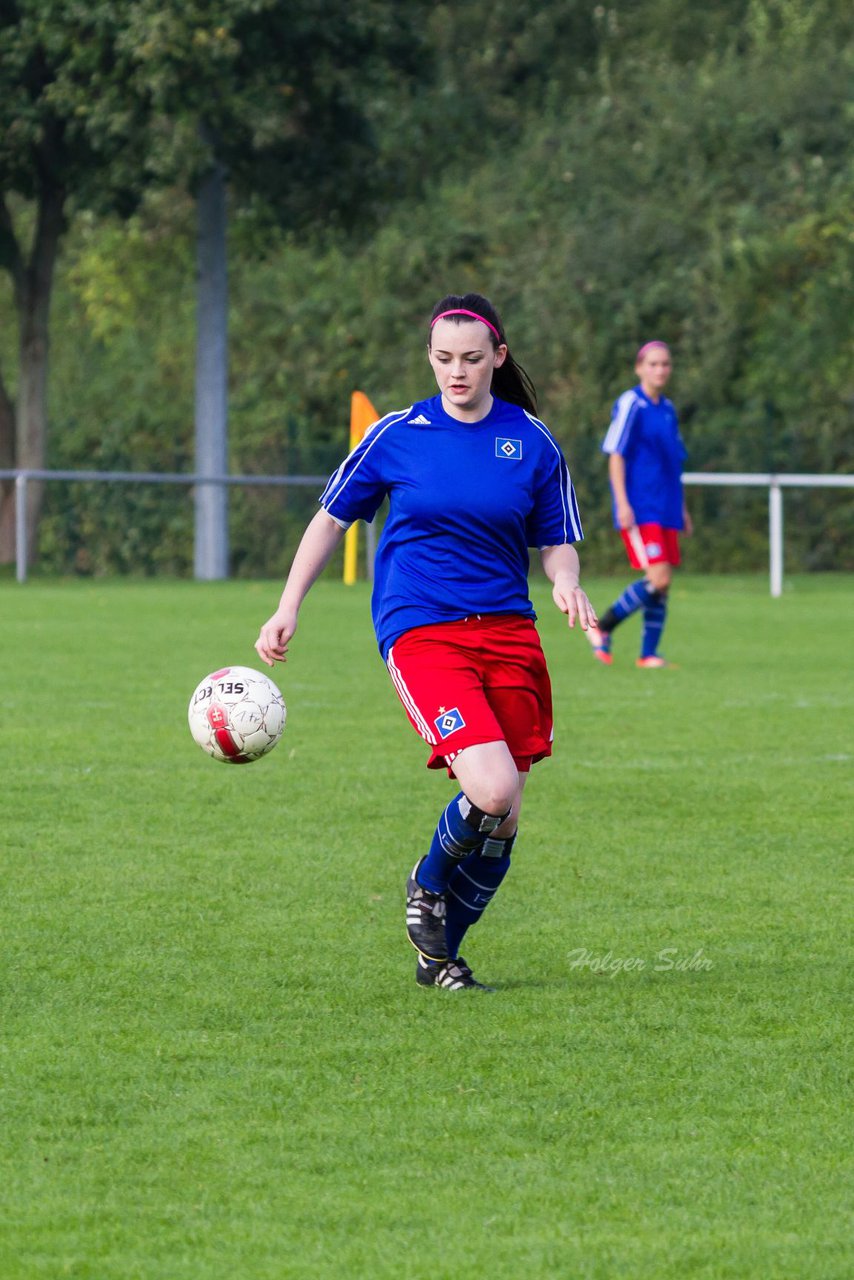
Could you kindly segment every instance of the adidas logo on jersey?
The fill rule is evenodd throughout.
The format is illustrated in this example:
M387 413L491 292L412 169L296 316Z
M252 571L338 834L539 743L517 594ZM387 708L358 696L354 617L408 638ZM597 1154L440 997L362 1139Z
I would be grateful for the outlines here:
M413 418L406 421L408 425L430 425L430 420L423 415L420 414Z

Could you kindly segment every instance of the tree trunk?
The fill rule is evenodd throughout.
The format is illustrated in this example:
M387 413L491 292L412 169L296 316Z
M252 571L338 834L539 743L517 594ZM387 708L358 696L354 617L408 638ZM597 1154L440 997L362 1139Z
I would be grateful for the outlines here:
M200 185L197 201L198 230L197 337L195 406L195 469L198 474L225 475L228 467L227 414L227 313L228 305L226 227L227 223L225 174L221 165L216 163ZM195 578L203 581L228 578L228 491L225 485L197 485L195 493Z
M0 242L3 266L9 271L13 284L19 336L19 370L17 403L14 407L0 378L0 469L41 469L45 467L47 435L47 394L50 304L58 246L66 225L64 213L65 192L60 188L54 188L42 194L39 202L29 262L24 259L7 202L0 196ZM13 482L0 482L0 563L12 563L15 558L15 492ZM28 560L32 560L35 549L43 486L31 483L28 488L27 534Z
M43 469L46 463L47 429L47 394L49 351L49 315L54 274L59 242L66 225L64 214L64 192L55 190L47 193L40 200L30 259L21 274L16 291L19 327L19 382L16 413L16 465L18 469ZM34 557L43 496L43 484L30 483L27 487L28 497L26 517L28 564Z
M24 273L24 264L10 211L5 198L0 194L0 262L12 279L16 307L20 310L20 299ZM0 481L0 564L10 564L15 562L15 494L14 481ZM16 431L15 408L3 380L0 375L0 469L10 470L16 467Z

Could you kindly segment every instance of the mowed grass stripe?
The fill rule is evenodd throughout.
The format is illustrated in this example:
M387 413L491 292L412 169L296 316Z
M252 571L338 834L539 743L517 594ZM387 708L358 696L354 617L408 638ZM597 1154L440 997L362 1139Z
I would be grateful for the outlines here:
M492 998L417 990L402 924L403 880L452 789L424 768L425 749L406 723L371 639L367 587L320 582L306 604L290 662L277 672L290 712L284 739L267 760L238 769L208 761L189 738L185 706L200 677L227 662L257 665L251 642L278 595L275 583L32 582L0 585L0 630L7 662L0 726L7 749L3 775L2 1114L0 1276L186 1280L322 1277L841 1277L850 1275L850 871L852 784L850 641L854 599L847 578L798 578L773 602L762 579L682 577L675 586L665 649L679 670L636 672L637 623L617 633L615 667L602 669L550 605L545 583L534 588L555 689L556 756L534 769L510 879L465 947L476 972L500 987ZM600 609L621 583L591 582Z

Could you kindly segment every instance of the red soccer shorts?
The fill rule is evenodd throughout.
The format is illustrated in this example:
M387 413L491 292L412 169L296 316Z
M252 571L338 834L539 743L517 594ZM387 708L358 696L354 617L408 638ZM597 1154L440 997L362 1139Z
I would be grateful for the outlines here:
M678 531L655 523L646 523L620 531L628 556L631 568L644 570L652 564L665 563L675 566L680 564L680 555Z
M427 768L447 768L452 776L452 760L463 748L504 739L520 772L528 772L534 762L550 755L553 729L551 686L540 640L532 619L507 614L474 616L459 621L415 627L394 642L387 659L388 670L411 724L432 749Z

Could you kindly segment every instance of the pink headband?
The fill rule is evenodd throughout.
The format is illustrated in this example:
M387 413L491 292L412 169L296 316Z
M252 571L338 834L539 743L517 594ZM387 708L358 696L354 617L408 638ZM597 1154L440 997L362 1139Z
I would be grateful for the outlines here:
M503 341L500 334L494 325L482 316L472 311L464 309L453 309L441 313L434 318L431 323L431 329L441 319L449 316L458 315L467 316L479 321L485 325L493 332L500 343L504 342Z
M635 363L639 362L646 352L650 349L656 347L664 348L669 354L670 349L667 343L659 340L651 340L640 347L637 353Z

